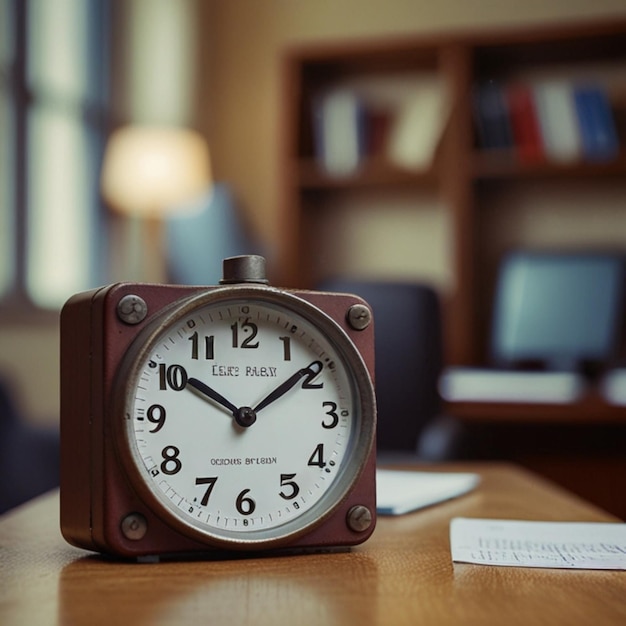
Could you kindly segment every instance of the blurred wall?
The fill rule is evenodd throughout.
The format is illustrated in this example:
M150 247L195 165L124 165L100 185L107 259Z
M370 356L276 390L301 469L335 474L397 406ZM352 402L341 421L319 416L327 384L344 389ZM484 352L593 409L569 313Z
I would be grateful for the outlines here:
M326 40L426 33L435 31L563 21L626 15L625 0L525 0L292 0L172 0L188 2L197 15L199 72L195 86L197 96L190 123L204 131L209 137L216 180L230 184L268 245L275 243L279 229L279 161L280 103L279 63L282 50L293 44ZM53 322L29 326L19 319L0 325L0 372L8 372L16 387L18 401L28 416L39 421L58 417L58 325ZM432 212L411 218L429 246L417 249L423 257L419 266L441 284L449 280L446 217L435 208ZM525 212L515 211L505 225L499 221L494 227L507 230L503 241L515 243L517 233L561 231L563 227L558 205L570 202L558 193L548 218L540 210L534 223ZM625 214L610 207L597 212L592 233L601 241L610 233L626 233L626 225L614 226ZM349 271L352 258L360 258L359 247L368 245L380 223L375 220L357 229L348 254L336 261ZM569 227L589 231L590 212L578 211L576 220L565 220ZM408 262L401 256L385 260L391 270L401 270ZM393 223L385 222L385 229L401 228L405 217L399 209ZM569 232L568 239L576 241L576 232ZM345 228L351 228L349 211ZM610 220L598 220L597 215L608 216ZM416 265L413 258L407 272ZM124 65L124 57L115 62Z

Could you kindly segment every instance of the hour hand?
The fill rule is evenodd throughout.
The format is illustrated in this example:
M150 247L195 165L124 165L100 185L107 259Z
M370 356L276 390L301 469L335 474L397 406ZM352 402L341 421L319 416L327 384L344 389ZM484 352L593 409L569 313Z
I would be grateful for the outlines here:
M188 378L187 384L191 386L201 393L214 401L223 407L227 409L235 416L238 410L239 409L223 396L206 384L195 378Z

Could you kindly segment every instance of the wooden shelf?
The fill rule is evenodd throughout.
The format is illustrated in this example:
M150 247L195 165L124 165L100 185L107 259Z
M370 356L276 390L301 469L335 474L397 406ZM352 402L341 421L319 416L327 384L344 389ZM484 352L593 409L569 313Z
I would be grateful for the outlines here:
M533 163L525 162L520 162L515 153L508 151L494 152L475 152L472 156L472 176L478 180L517 180L557 178L561 179L592 178L626 177L626 154L621 154L619 159L603 162L576 161L565 163L559 163L545 159Z
M436 187L438 180L438 174L435 168L424 171L412 171L394 166L384 159L369 159L364 161L355 172L344 176L332 176L324 172L317 162L312 159L301 159L298 164L298 177L299 185L303 191L345 190L378 187L383 188L406 187Z
M626 425L626 407L608 404L595 395L591 394L574 404L505 403L501 402L447 402L444 407L445 412L467 422L521 422L554 423L604 424L617 423Z

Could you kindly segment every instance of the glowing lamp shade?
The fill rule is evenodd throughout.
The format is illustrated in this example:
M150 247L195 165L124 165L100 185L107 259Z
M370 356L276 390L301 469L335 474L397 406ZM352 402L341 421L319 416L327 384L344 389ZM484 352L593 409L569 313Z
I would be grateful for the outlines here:
M164 218L185 209L185 205L207 190L211 183L211 167L207 143L201 135L188 129L163 127L137 126L121 127L111 135L104 156L101 184L103 197L114 210L137 217L154 218Z

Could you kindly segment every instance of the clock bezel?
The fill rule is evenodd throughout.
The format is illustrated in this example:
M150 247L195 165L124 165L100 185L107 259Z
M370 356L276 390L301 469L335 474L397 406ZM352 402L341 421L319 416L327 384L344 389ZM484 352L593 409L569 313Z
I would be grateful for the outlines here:
M115 395L120 400L114 408L114 429L117 455L132 486L148 509L156 516L178 533L208 546L226 549L258 550L288 546L321 526L344 502L359 479L371 455L374 445L376 416L374 387L366 364L349 336L334 319L311 302L287 291L267 286L243 284L212 288L174 301L151 319L133 341L122 360L114 383ZM164 498L142 469L143 463L132 434L132 419L131 410L140 370L155 346L171 327L200 308L230 301L240 303L247 300L284 308L303 318L315 327L337 351L352 387L355 400L355 430L349 442L351 449L344 458L341 469L330 487L312 507L281 525L259 530L238 532L214 529L194 524Z

